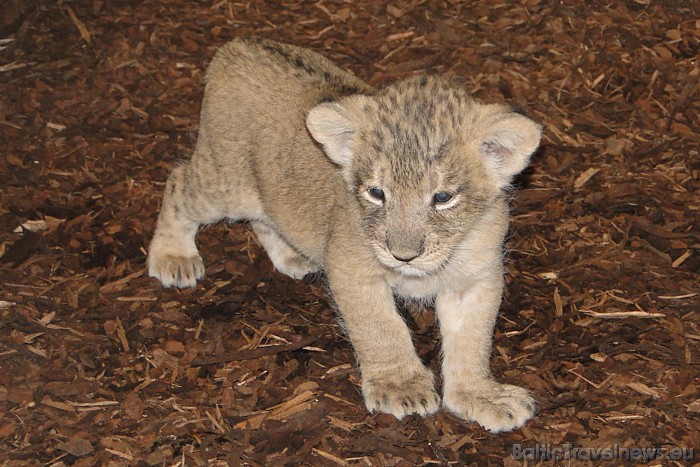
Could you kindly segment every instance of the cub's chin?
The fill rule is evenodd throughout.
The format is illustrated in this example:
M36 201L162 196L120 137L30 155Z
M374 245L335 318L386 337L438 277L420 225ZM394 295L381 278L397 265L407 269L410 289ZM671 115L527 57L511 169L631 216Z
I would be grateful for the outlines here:
M412 264L403 264L398 267L394 268L394 272L395 271L402 275L412 277L424 277L430 274L430 272L411 265Z

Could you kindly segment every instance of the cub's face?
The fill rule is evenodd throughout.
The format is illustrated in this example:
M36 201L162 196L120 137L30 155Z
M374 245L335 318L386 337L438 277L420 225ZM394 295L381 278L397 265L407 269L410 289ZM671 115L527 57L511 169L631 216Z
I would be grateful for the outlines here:
M443 269L458 252L465 236L483 220L483 214L500 196L512 178L526 166L540 139L540 125L502 106L477 104L459 87L447 81L432 77L421 77L397 83L372 96L352 96L330 104L322 104L311 110L307 119L307 125L313 137L323 145L327 155L340 166L345 180L360 206L363 228L380 263L402 275L425 276Z
M434 139L428 136L422 142L416 128L407 125L393 139L390 128L374 128L367 132L360 130L355 159L352 166L352 181L350 185L362 212L363 228L370 241L377 258L382 264L403 274L421 276L437 271L444 267L459 247L460 242L475 223L479 222L484 210L500 195L500 189L483 181L486 175L481 165L464 163L470 149L458 135L444 135Z

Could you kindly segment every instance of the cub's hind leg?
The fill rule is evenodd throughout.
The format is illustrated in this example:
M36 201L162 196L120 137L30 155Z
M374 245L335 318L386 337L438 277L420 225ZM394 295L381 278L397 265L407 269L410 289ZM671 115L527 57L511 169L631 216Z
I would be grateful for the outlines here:
M256 236L266 251L275 268L279 271L295 279L301 279L307 274L318 271L318 267L298 253L281 237L272 228L261 222L254 220L251 224Z
M196 281L204 276L205 270L203 262L195 243L196 234L200 225L215 222L224 217L224 213L212 202L203 189L203 181L195 166L191 162L174 169L168 179L155 233L149 248L148 261L149 276L158 278L164 286L191 287L196 286Z

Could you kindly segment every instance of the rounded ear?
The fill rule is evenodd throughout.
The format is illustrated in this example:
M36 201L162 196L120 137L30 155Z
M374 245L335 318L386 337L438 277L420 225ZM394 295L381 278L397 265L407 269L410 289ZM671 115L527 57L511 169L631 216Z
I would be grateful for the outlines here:
M497 117L487 128L486 136L482 138L479 149L489 166L494 172L498 180L504 185L509 184L513 177L526 168L533 153L537 150L541 138L542 126L529 118L517 113L510 112Z
M333 161L341 166L345 167L349 166L353 155L353 138L356 131L342 106L336 103L323 103L311 109L307 116L306 123L308 129L314 139L322 145L327 156Z

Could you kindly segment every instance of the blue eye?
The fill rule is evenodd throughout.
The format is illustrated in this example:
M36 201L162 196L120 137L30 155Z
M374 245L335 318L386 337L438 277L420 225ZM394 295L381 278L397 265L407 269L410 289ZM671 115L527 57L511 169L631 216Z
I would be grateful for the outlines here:
M374 187L368 189L368 193L374 198L378 200L384 201L385 197L385 195L382 189Z
M439 192L434 195L433 200L435 204L443 204L449 202L452 198L453 200L453 195L449 193L445 192Z

